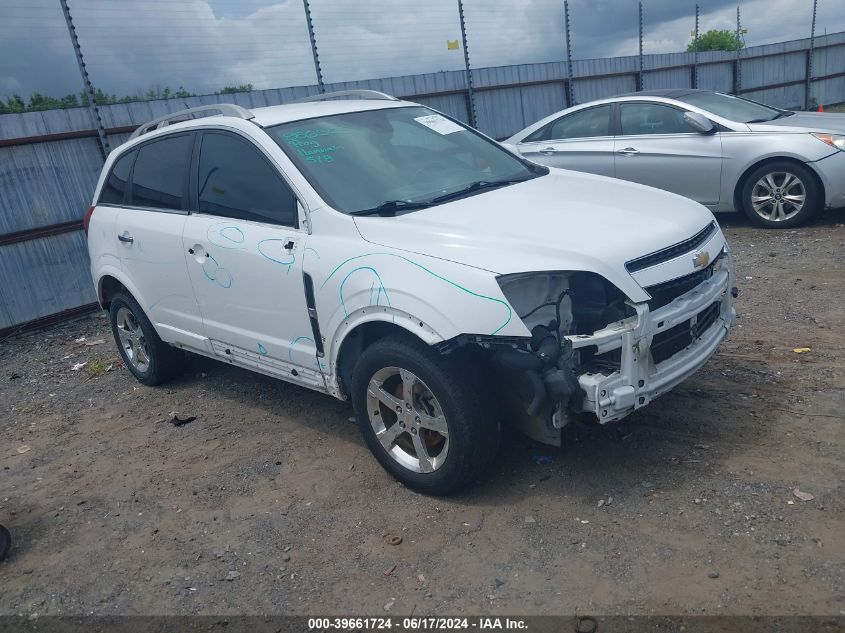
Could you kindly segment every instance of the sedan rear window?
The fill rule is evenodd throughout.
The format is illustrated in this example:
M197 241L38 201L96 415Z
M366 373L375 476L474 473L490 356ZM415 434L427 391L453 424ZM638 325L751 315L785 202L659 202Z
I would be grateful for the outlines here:
M143 144L138 151L138 156L132 174L132 182L131 205L136 206L176 210L181 210L183 206L185 178L193 140L192 135L184 134L176 136L168 136Z

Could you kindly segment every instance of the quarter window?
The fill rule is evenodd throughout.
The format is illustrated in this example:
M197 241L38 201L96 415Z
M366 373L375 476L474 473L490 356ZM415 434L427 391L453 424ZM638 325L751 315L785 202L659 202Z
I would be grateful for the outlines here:
M199 161L198 184L198 200L200 212L232 218L292 226L296 225L297 206L294 194L277 172L252 144L228 134L204 133Z
M694 131L684 120L682 110L673 107L659 104L647 103L621 103L621 127L622 135L644 135L690 133Z
M130 151L119 158L114 164L110 173L103 186L100 198L100 203L120 205L124 203L127 188L131 169L136 153L135 151Z
M178 136L169 136L146 143L139 148L138 155L132 174L131 205L136 206L175 210L183 209L185 178L192 145L192 135L180 135Z
M610 120L611 108L608 104L578 111L558 119L526 139L526 141L558 140L607 136L610 134Z

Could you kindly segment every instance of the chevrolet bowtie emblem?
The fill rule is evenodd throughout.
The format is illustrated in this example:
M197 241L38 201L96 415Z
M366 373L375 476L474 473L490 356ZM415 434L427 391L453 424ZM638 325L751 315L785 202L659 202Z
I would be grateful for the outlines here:
M706 267L710 261L710 257L708 251L700 251L694 256L693 261L694 269L698 270L698 269Z

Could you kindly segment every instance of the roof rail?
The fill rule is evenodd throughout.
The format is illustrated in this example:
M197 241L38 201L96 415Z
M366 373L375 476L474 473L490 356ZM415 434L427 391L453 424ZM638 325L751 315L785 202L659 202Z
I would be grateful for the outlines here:
M361 89L362 90L347 90L323 93L290 101L289 103L302 103L328 100L340 97L351 97L359 99L372 100L386 100L399 101L396 97L378 91Z
M182 110L154 119L142 125L135 130L130 137L130 140L140 136L154 129L158 129L168 125L186 120L208 116L220 115L234 117L247 120L254 118L254 114L249 110L239 105L226 103L220 103L195 107ZM202 116L194 116L203 113Z

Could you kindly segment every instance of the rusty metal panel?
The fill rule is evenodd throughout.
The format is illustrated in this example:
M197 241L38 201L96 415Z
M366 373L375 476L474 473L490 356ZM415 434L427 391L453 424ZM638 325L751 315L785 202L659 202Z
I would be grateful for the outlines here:
M742 76L743 89L749 89L787 82L804 80L806 76L806 61L807 57L805 51L800 51L780 55L757 58L743 57Z
M703 89L715 90L720 92L729 93L733 91L734 81L734 68L733 61L723 62L724 63L704 65L699 67L699 87Z
M18 243L0 247L0 275L4 282L0 287L0 329L97 301L90 274L88 253L84 234L80 231L69 233Z
M691 73L689 67L684 67L665 70L644 71L644 86L646 90L681 88L686 88L690 87L691 81Z
M493 89L477 90L475 94L477 119L476 125L479 130L496 139L503 139L525 127L525 119L522 107L521 88L506 88L504 89Z
M7 233L80 219L90 204L94 189L102 167L102 160L96 138L84 138L28 145L0 148L0 233Z
M426 105L466 123L468 122L467 102L464 94L451 94L438 96L414 98L415 102Z

